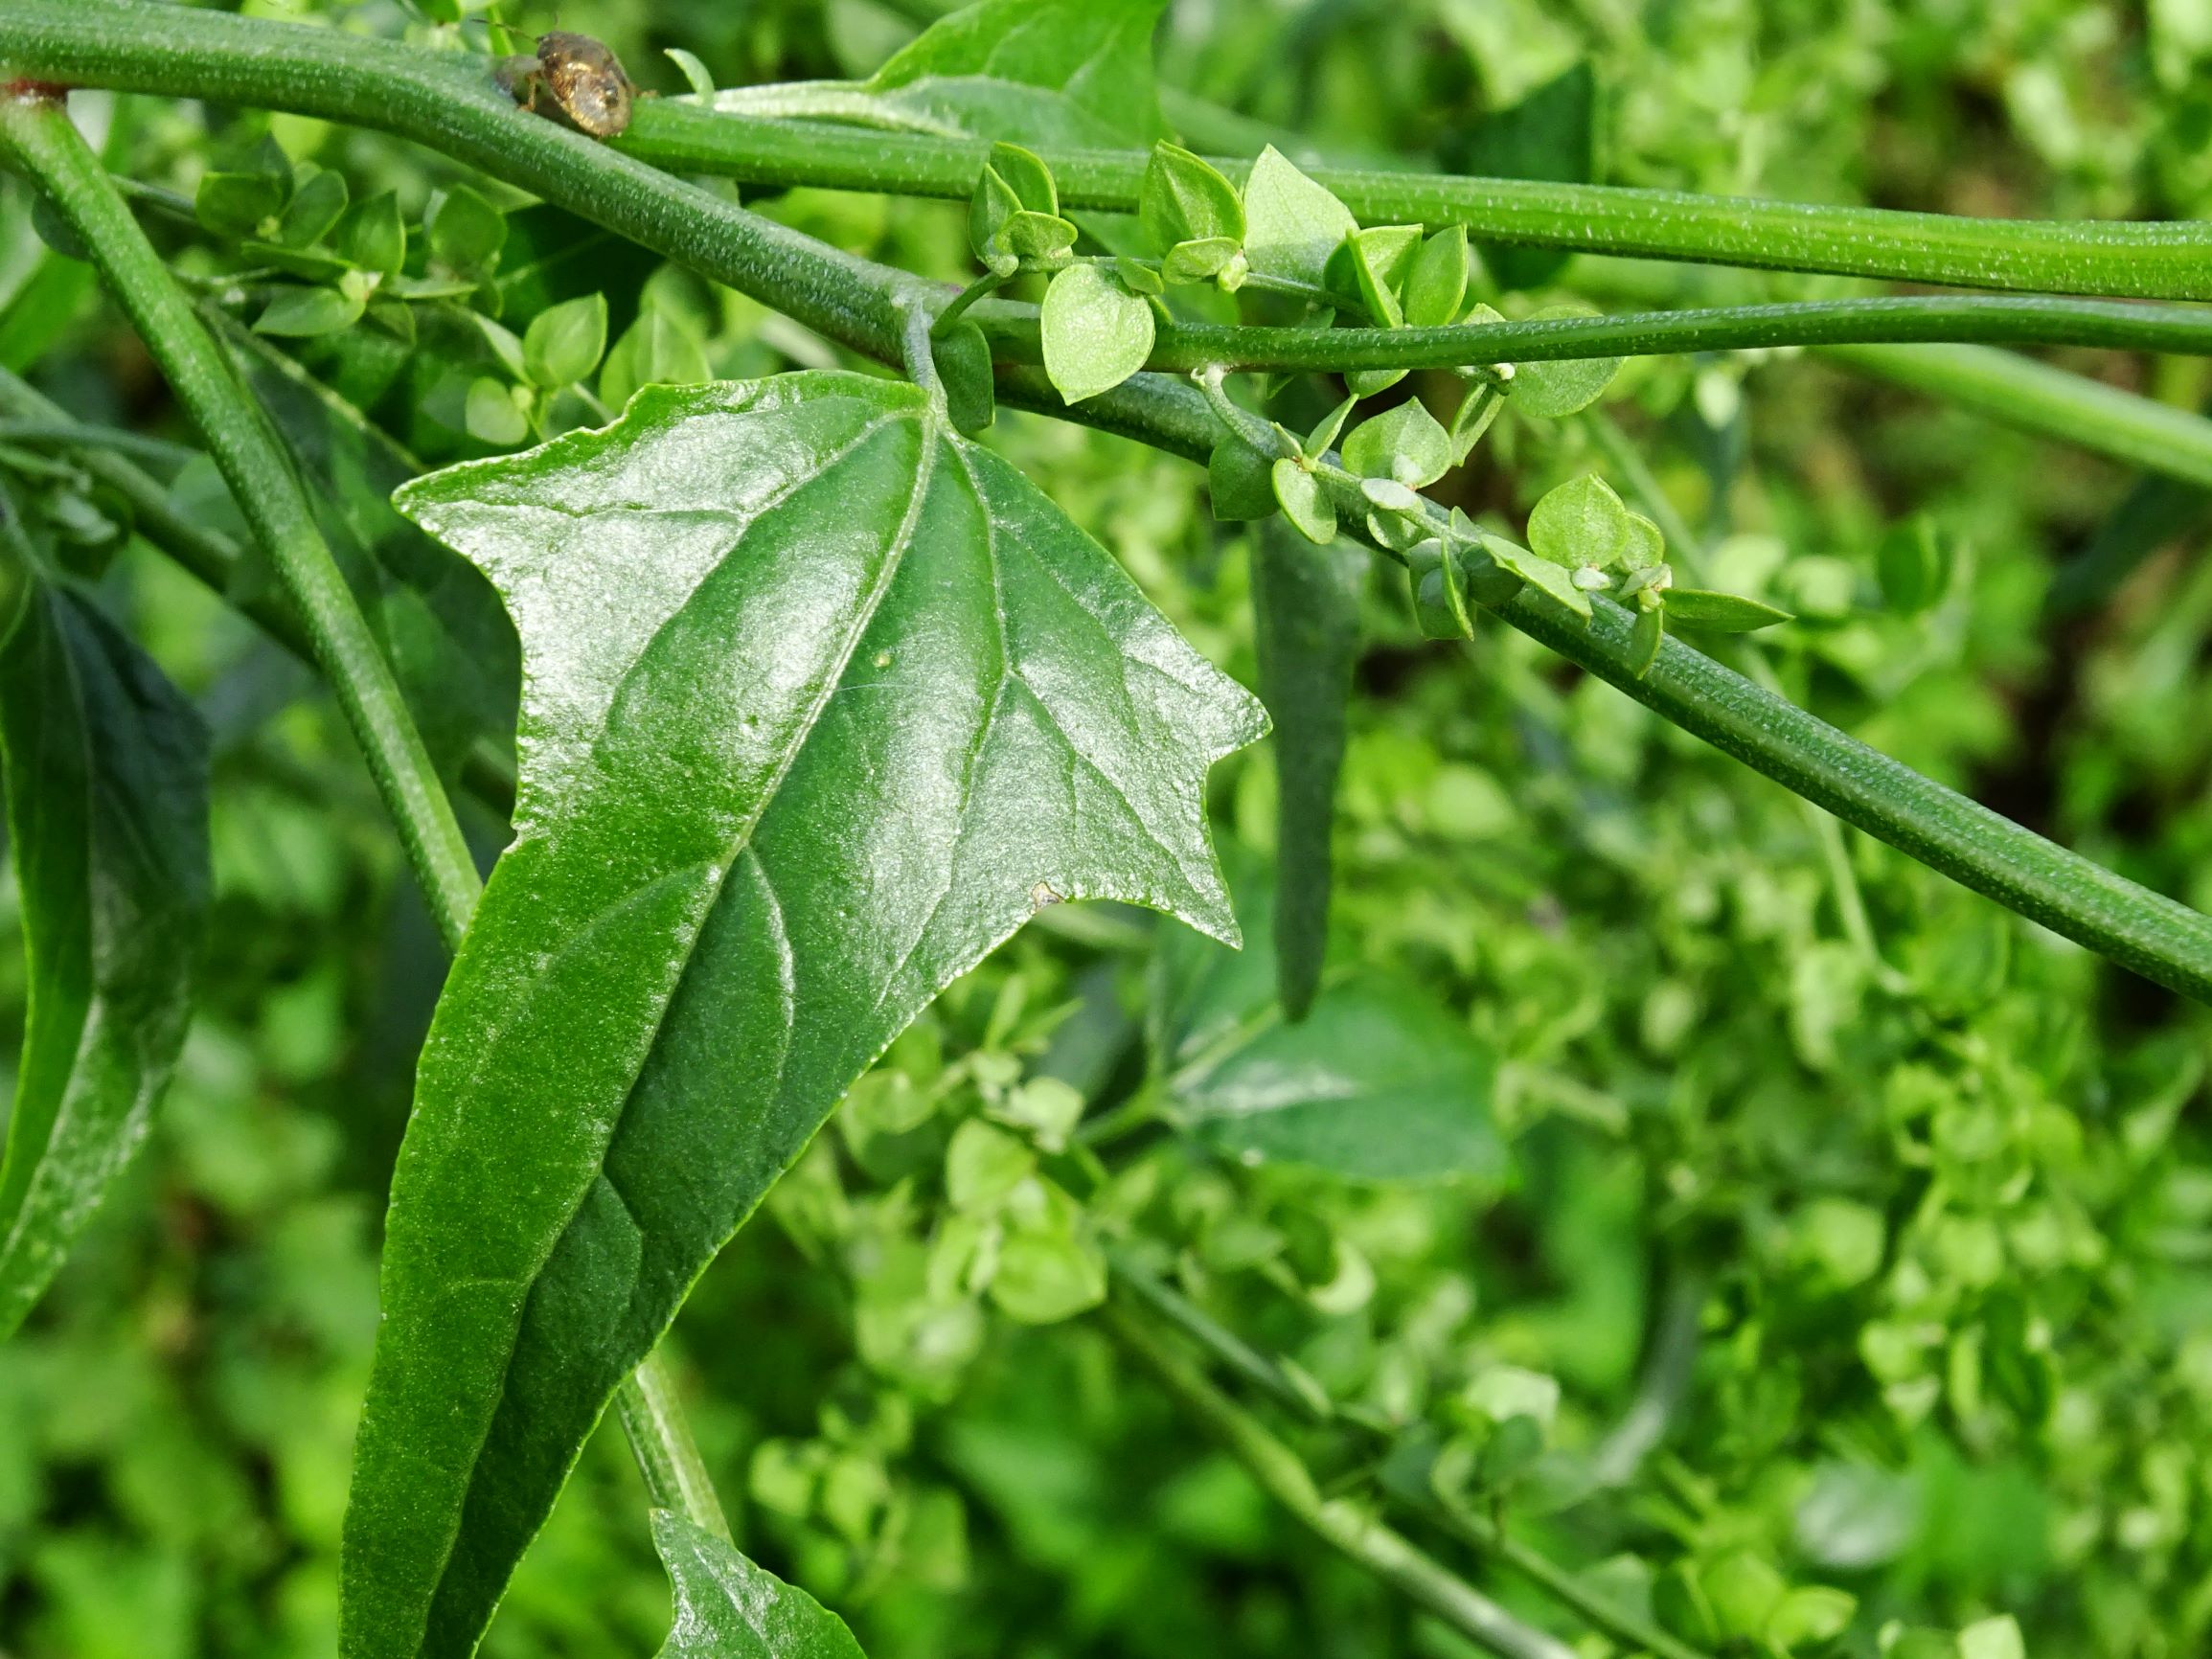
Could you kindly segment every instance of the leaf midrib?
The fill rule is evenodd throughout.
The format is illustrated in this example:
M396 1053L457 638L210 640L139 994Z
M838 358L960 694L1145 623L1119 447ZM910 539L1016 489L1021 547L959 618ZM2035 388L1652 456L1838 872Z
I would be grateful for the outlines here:
M934 408L925 406L911 412L898 411L870 421L832 461L754 512L747 530L808 486L826 476L870 437L901 420L915 420L922 439L913 491L876 582L849 630L832 671L825 673L804 721L760 794L759 803L733 834L715 879L706 887L681 949L681 967L673 978L676 984L689 974L705 920L715 910L740 859L752 853L752 839L759 824L815 731L830 699L841 686L859 645L910 551L919 515L933 477L942 435ZM483 1436L478 1439L437 1572L422 1605L422 1640L446 1583L467 1515L484 1468L483 1452L492 1422L505 1402L519 1347L519 1314ZM523 1307L543 1278L545 1265L568 1233L597 1182L606 1180L606 1154L628 1113L645 1068L642 1058L626 1090L622 1110L616 1114L595 1160L596 1168L559 1228L549 1231L548 1241L524 1284ZM657 1046L669 1012L677 1000L673 993L662 1000L640 1054L649 1057ZM625 671L624 683L651 645L650 639ZM662 625L669 626L691 601L687 598ZM756 856L764 885L773 898L773 886ZM616 1197L627 1207L628 1201L616 1190Z

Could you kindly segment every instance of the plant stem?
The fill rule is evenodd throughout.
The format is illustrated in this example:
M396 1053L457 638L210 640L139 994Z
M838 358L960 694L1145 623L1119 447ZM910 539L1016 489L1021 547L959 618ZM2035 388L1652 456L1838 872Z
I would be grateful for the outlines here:
M1972 345L1891 346L1861 344L1823 346L1819 354L1847 367L1940 398L2037 435L2088 447L2143 467L2201 486L2212 487L2212 420L2012 353Z
M1586 623L1527 586L1493 609L1504 620L1689 731L1840 817L1967 886L2139 973L2200 1001L2212 1001L2212 920L2100 867L1891 760L1670 636L1647 674L1635 673L1631 613L1600 594ZM1224 428L1201 392L1188 382L1148 374L1070 408L1038 371L1008 368L998 375L1001 399L1133 437L1203 464ZM1359 503L1357 480L1332 465L1317 471L1347 505ZM1242 416L1243 436L1258 447L1273 442L1264 422ZM1447 515L1432 504L1424 505L1441 532ZM1363 510L1347 523L1364 525Z
M1337 1413L1326 1396L1300 1386L1276 1359L1259 1352L1121 1250L1108 1255L1116 1283L1163 1322L1175 1328L1281 1404L1308 1420L1355 1427L1389 1438L1380 1424ZM1642 1622L1623 1615L1600 1599L1592 1597L1570 1571L1505 1533L1500 1526L1432 1490L1415 1507L1482 1551L1509 1563L1597 1628L1633 1647L1647 1648L1666 1659L1706 1659L1701 1654Z
M72 125L61 99L43 89L0 93L0 145L35 182L79 238L193 420L278 573L360 747L449 950L457 947L480 886L472 857L398 686L315 522L304 489L260 410L247 396L90 149Z
M656 1350L618 1388L615 1405L653 1508L675 1511L725 1541L732 1541L730 1529L660 1353Z
M483 886L459 827L389 669L317 528L304 491L278 442L76 129L59 98L34 90L0 93L0 146L32 176L80 239L195 424L286 587L313 657L336 693L410 857L449 953L457 948ZM657 1356L649 1356L632 1382L641 1408L623 1412L650 1489L666 1476L688 1516L711 1530L728 1532ZM194 531L179 539L217 569L234 563L236 555Z
M1860 343L1980 342L2094 347L2197 354L2212 354L2212 311L2109 301L1977 295L1863 298L1433 327L1325 329L1160 323L1146 367L1163 372L1213 367L1278 373L1404 368L1456 368L1475 364ZM1002 303L977 308L975 319L1000 357L1027 362L1042 361L1037 308Z
M114 451L125 455L135 455L153 464L174 466L197 453L188 447L155 438L109 427L68 420L11 420L0 421L0 442L40 447L57 445Z
M2212 298L2212 234L2194 222L2000 220L1650 190L1315 166L1311 174L1339 196L1363 224L1460 222L1485 239L1572 250L1999 289L2189 300ZM680 99L640 104L617 148L677 171L723 175L761 186L807 186L965 199L988 148L983 142L723 114ZM1144 151L1044 151L1064 206L1128 212L1135 210L1148 156ZM1251 163L1219 156L1214 164L1240 184Z
M901 362L900 304L919 279L853 259L512 106L483 71L429 54L320 30L124 0L90 8L48 0L14 0L0 32L0 59L39 74L75 77L133 90L260 104L401 131L655 248L703 275L731 284L890 364ZM2212 999L2212 921L2051 844L1862 745L1671 638L1647 676L1634 674L1629 613L1603 600L1587 624L1524 591L1497 608L1503 618L1664 716L1927 864L2151 978L2201 1000ZM1223 429L1201 394L1185 381L1146 374L1071 409L1038 370L1008 365L997 376L1003 400L1138 440L1202 463Z
M883 362L900 361L899 298L941 295L941 285L845 254L518 106L496 83L489 57L432 52L330 30L133 0L86 6L66 0L11 0L0 25L0 61L17 73L66 82L286 110L382 130L423 143L771 305L815 330Z
M1525 1625L1396 1532L1345 1500L1325 1500L1298 1456L1207 1378L1201 1370L1173 1348L1123 1301L1109 1301L1100 1315L1106 1328L1174 1398L1238 1459L1265 1491L1321 1539L1488 1650L1508 1659L1574 1659L1574 1651L1557 1639Z
M1706 551L1702 539L1675 508L1637 449L1602 407L1593 406L1580 417L1596 444L1661 529L1670 562L1693 577L1701 568ZM1881 955L1838 821L1823 809L1799 796L1798 804L1822 859L1844 931L1878 981L1891 990L1900 989L1900 977ZM1735 641L1734 655L1747 677L1772 695L1783 696L1780 681L1756 638Z

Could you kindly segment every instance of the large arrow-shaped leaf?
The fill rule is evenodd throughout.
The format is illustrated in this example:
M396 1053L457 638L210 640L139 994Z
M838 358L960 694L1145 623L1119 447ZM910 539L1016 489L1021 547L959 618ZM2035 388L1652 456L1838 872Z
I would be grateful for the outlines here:
M1236 932L1201 815L1207 766L1264 729L1258 704L1194 653L1104 552L1006 463L954 436L917 388L855 375L809 373L753 384L645 391L614 427L422 479L398 496L402 510L481 565L506 598L525 648L518 836L494 872L436 1013L395 1179L383 1269L383 1320L359 1439L344 1560L344 1646L352 1655L466 1654L619 1379L650 1351L696 1278L859 1074L939 990L1053 898L1104 896L1157 906L1224 939Z
M35 578L0 654L0 752L4 752L9 833L21 894L30 979L28 1018L0 1180L0 1337L13 1330L46 1285L112 1180L138 1148L184 1037L208 898L206 738L197 716L148 658L77 593Z

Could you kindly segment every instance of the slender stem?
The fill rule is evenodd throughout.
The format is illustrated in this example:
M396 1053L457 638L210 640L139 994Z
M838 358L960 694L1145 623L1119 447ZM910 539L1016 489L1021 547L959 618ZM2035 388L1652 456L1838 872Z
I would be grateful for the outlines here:
M1675 508L1637 449L1602 407L1592 407L1580 417L1599 448L1660 528L1671 562L1687 574L1701 568L1706 551L1702 539ZM1801 796L1797 804L1813 837L1829 878L1844 933L1880 982L1894 990L1901 982L1881 952L1837 819ZM1735 641L1734 654L1746 676L1771 694L1782 696L1781 683L1756 639Z
M1527 1625L1392 1529L1347 1501L1323 1499L1303 1461L1172 1347L1124 1301L1110 1301L1101 1314L1106 1328L1165 1389L1242 1463L1262 1489L1318 1537L1486 1649L1508 1659L1574 1659L1574 1650L1555 1638Z
M2187 300L2212 298L2212 232L2197 222L1999 220L1650 190L1315 166L1310 170L1365 223L1463 224L1486 239L1574 250L2001 289ZM977 141L725 115L681 99L641 103L618 148L677 171L724 175L762 186L808 186L965 199L988 147ZM1044 150L1064 206L1128 212L1135 208L1148 157L1144 151L1073 151ZM1222 172L1241 183L1250 163L1215 157Z
M971 306L994 293L1013 278L1015 271L1010 268L1005 270L987 270L952 298L937 314L932 327L932 336L941 339Z
M685 1417L664 1360L656 1350L617 1388L617 1412L646 1485L652 1508L675 1511L725 1541L731 1541L730 1529Z
M278 442L91 151L70 122L61 99L43 90L0 93L0 145L29 173L77 235L196 426L280 576L361 749L449 949L457 947L481 885L471 855L395 678L315 523L308 498Z
M2201 486L2212 487L2212 420L2012 353L1972 345L1886 346L1863 344L1822 347L1819 354L1847 367L1940 398L2037 435L2092 448L2148 469Z
M1632 1648L1644 1649L1661 1659L1707 1659L1701 1652L1654 1625L1622 1612L1606 1599L1590 1593L1578 1578L1463 1502L1436 1492L1426 1511L1430 1518L1480 1553L1493 1555L1516 1568L1596 1629Z
M1586 622L1526 586L1494 609L1504 620L1675 722L1832 812L1952 878L2150 978L2201 1001L2212 1001L2212 919L2119 876L1902 765L1670 636L1647 673L1636 673L1631 613L1601 595ZM1008 368L998 375L1001 399L1133 437L1202 463L1222 434L1222 420L1189 382L1148 374L1070 408L1038 371ZM1317 471L1349 508L1360 502L1357 480L1331 465ZM1265 423L1240 413L1243 432L1257 446L1272 443ZM1443 510L1424 504L1441 531ZM1355 527L1364 523L1363 511L1346 518Z
M827 330L882 362L900 362L899 302L918 280L841 254L512 106L481 68L328 31L125 0L93 8L56 0L15 0L0 29L0 58L38 74L72 76L135 90L262 104L406 132ZM1888 760L1671 638L1647 676L1634 673L1630 614L1603 600L1586 625L1525 590L1497 608L1503 618L1689 730L1927 864L2148 976L2202 1000L2212 996L2212 921L2093 865ZM1070 409L1039 371L1009 365L998 375L1003 398L1203 461L1223 429L1200 392L1184 381L1146 374ZM1355 482L1337 472L1335 487L1351 494Z
M79 237L206 440L211 453L285 584L311 652L337 694L422 885L448 951L457 949L482 885L461 830L389 669L320 534L301 485L272 433L78 133L58 98L35 91L0 94L0 145L37 183ZM728 1534L668 1381L650 1355L629 1387L639 1396L635 1412L626 1399L624 1417L657 1503L663 1482L693 1520ZM197 556L236 563L199 533L179 538Z
M11 0L0 19L0 60L17 74L72 83L287 110L394 133L432 147L771 305L822 334L885 362L900 361L900 297L941 295L941 285L845 254L536 114L525 113L497 86L489 57L423 50L330 30L135 0L86 6L71 0Z
M315 665L314 648L295 609L282 590L237 597L237 576L245 555L228 535L198 523L175 510L167 488L123 456L98 444L102 428L83 426L20 377L0 366L0 413L55 428L57 443L73 443L80 431L93 446L75 457L78 466L120 495L131 509L133 529L144 540L261 627L272 640L305 664ZM461 758L460 783L494 813L503 816L512 811L515 788L512 761L482 738Z
M2093 347L2196 354L2212 353L2212 312L2187 307L2092 300L1976 295L1881 297L1429 327L1330 329L1162 323L1146 367L1163 372L1212 366L1280 373L1406 368L1453 368L1480 364L1858 343L1982 342ZM978 308L974 318L1002 358L1030 362L1042 361L1038 310L1003 303Z
M1115 1248L1108 1251L1109 1265L1117 1283L1156 1315L1200 1345L1280 1405L1311 1422L1334 1421L1335 1411L1328 1397L1311 1385L1302 1387L1277 1360L1258 1351L1165 1283L1126 1249Z
M98 443L98 428L80 428L61 406L50 400L15 374L0 366L0 414L9 418L7 424L51 428L64 443L80 429L94 434L77 463L93 478L116 490L130 508L135 528L217 594L227 594L243 553L228 535L200 524L175 510L165 487L126 459ZM258 599L241 606L254 620L303 659L312 661L312 648L290 605L269 599Z
M197 453L191 448L155 438L105 426L67 420L16 420L0 421L0 442L37 446L59 446L106 449L137 457L160 465L175 466Z

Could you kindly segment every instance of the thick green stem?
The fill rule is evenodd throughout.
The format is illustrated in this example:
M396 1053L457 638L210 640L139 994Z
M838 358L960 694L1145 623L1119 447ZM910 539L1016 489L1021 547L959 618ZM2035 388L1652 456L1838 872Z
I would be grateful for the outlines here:
M1912 296L1869 298L1402 329L1325 329L1160 323L1147 367L1159 371L1222 368L1285 373L1402 368L1453 368L1481 364L1859 343L1973 342L2092 347L2195 354L2212 353L2212 311L2096 300L1980 296ZM1042 361L1038 310L1002 302L976 307L973 316L1002 360Z
M2001 289L2188 300L2212 298L2212 230L2198 222L1997 220L1635 189L1319 166L1311 170L1364 223L1462 223L1485 239L1583 251ZM720 174L763 186L810 186L964 199L971 191L987 146L976 141L739 116L676 98L641 105L618 146L633 155L683 172ZM1144 151L1048 151L1063 206L1129 212L1135 208L1148 157ZM1250 163L1216 157L1216 166L1240 182Z
M918 280L847 257L509 105L481 68L316 29L132 3L71 7L53 0L16 0L0 28L0 57L23 68L138 90L254 103L400 130L656 248L704 275L731 283L814 325L849 327L839 337L885 362L901 361L900 304ZM1587 625L1524 592L1499 609L1503 618L1716 745L1936 869L2152 978L2201 999L2212 999L2212 921L2070 853L1880 755L1672 639L1644 679L1633 673L1629 613L1605 602ZM1223 429L1200 393L1186 382L1147 374L1070 409L1038 371L1008 366L998 375L1003 398L1203 461Z
M45 80L285 110L388 131L430 146L769 304L832 339L884 361L899 361L901 295L938 295L939 285L840 252L517 106L496 84L489 57L422 50L323 29L130 0L86 6L63 0L11 0L0 21L0 65Z
M1847 367L1943 399L2015 427L2062 442L2086 446L2142 467L2204 487L2212 487L2212 420L2009 352L1973 345L1860 345L1822 346L1820 354Z
M80 240L194 423L280 577L360 747L449 948L457 946L480 887L472 857L394 677L319 531L301 484L263 417L235 376L93 153L71 124L60 97L34 87L0 94L0 144L35 182Z
M1586 623L1529 587L1494 608L1506 621L1677 724L1821 807L1963 884L2149 978L2201 1001L2212 1001L2212 920L2098 866L1893 761L1670 636L1646 674L1636 674L1631 613L1600 595ZM1149 374L1069 409L1037 371L1006 369L999 375L1000 398L1132 436L1202 463L1223 434L1220 420L1196 386ZM1356 480L1332 467L1322 469L1349 506L1359 501ZM1264 425L1253 419L1244 435L1257 445L1271 442ZM1427 507L1441 532L1444 513Z
M0 95L0 144L35 180L81 240L195 424L285 584L309 650L334 690L397 826L449 951L457 948L483 885L452 810L393 677L316 526L303 489L275 437L76 130L59 98L34 88ZM694 1521L727 1534L727 1529L658 1358L650 1355L627 1388L624 1418L657 1504L666 1490ZM180 522L167 526L211 580L235 563L235 549ZM11 375L0 394L47 420L61 413ZM155 510L165 521L177 518L164 503ZM147 491L134 487L130 496L144 505ZM101 468L112 480L122 466Z
M1213 1383L1125 1303L1110 1301L1101 1315L1107 1329L1174 1398L1240 1461L1263 1490L1321 1539L1488 1650L1508 1659L1574 1659L1573 1650L1553 1637L1525 1625L1395 1531L1347 1501L1324 1499L1299 1457Z

